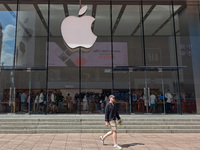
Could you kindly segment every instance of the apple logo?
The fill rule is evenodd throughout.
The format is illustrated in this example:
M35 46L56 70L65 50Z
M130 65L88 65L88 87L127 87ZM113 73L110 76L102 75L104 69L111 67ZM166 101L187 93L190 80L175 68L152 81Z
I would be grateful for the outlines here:
M93 34L92 30L91 29L92 24L95 19L93 17L89 16L82 16L86 13L87 7L86 5L79 10L79 15L78 17L72 16L66 17L63 21L61 25L61 30L62 36L64 40L69 47L70 48L74 49L78 47L89 48L91 48L95 42L97 38L97 36Z

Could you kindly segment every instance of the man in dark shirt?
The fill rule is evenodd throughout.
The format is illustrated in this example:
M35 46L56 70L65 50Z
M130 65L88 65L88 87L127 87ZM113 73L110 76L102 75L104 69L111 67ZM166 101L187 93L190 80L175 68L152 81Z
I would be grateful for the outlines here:
M103 144L104 144L104 140L109 136L113 134L114 147L112 148L121 149L123 148L121 147L117 144L117 127L116 118L118 119L120 124L122 124L122 122L119 115L115 104L114 105L115 100L115 96L114 95L110 95L109 98L109 102L106 106L105 111L105 125L108 127L109 124L111 128L111 131L110 131L103 136L100 136L100 139Z

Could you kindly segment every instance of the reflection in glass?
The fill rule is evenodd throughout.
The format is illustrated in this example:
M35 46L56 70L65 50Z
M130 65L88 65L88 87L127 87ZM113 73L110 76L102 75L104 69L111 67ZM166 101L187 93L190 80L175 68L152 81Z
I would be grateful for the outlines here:
M16 11L8 11L0 10L0 19L1 17L0 24L0 66L13 66L14 53L15 47L15 39L16 21ZM1 3L0 5L2 6Z

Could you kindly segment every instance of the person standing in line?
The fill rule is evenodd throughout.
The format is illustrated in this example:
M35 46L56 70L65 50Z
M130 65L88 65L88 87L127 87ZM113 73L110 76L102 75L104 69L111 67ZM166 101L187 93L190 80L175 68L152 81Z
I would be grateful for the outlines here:
M51 94L50 98L51 104L51 113L55 113L55 109L58 109L56 105L56 101L55 97L56 99L55 95L56 91L55 89Z
M167 99L166 102L166 113L172 113L171 106L172 96L169 90L168 90L166 94L165 92L165 98Z
M100 136L100 139L103 144L104 144L104 141L108 136L113 135L113 140L114 144L113 148L118 149L122 149L122 147L120 147L117 143L117 127L116 118L118 119L120 124L122 124L121 118L120 117L118 111L114 102L115 102L115 97L114 95L110 95L109 98L110 101L109 102L106 106L105 111L105 125L108 127L109 124L111 128L111 131L107 132L104 136Z
M21 113L25 113L26 103L26 99L27 95L25 93L25 89L21 95Z
M88 109L88 105L87 94L85 94L83 100L83 111L87 111Z
M44 112L44 97L43 90L41 90L39 97L39 112Z
M155 109L156 97L153 92L150 96L150 111L151 113L155 113Z
M106 105L110 102L109 101L108 96L106 94L105 96L105 100L104 98Z
M103 93L101 93L100 100L101 98L100 102L101 110L104 115L105 112L105 105L106 101L105 103L105 97Z
M39 108L39 93L34 94L36 95L35 98L35 106L34 104L35 108L34 106L34 112L37 113Z
M27 102L28 110L29 113L32 113L33 107L34 93L30 93L28 96Z

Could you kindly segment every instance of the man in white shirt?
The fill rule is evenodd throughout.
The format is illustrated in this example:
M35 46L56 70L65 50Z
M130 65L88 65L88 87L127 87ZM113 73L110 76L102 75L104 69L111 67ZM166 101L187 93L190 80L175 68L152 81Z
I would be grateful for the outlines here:
M50 113L55 113L55 108L58 113L58 108L56 104L56 98L55 93L56 95L56 90L54 90L51 95L51 110L52 112Z
M150 112L155 113L155 109L156 97L153 92L150 96Z
M172 112L171 107L172 96L169 90L168 90L166 94L165 92L165 98L167 99L166 102L166 113L171 113Z
M43 91L42 89L39 97L39 112L42 108L42 112L44 112L44 98Z

